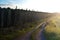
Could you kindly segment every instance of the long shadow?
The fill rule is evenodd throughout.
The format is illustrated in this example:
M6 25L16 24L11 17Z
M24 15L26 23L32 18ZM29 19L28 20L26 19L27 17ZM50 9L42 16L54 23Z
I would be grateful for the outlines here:
M47 24L47 22L42 24L40 30L41 28L41 34L40 32L41 40L46 40L46 39L44 35L44 31Z
M46 40L45 36L42 30L40 37L41 35L41 40Z

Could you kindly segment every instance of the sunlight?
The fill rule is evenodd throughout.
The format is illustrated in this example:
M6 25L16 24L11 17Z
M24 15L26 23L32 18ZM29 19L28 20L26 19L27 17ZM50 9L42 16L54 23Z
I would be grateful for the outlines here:
M22 4L21 8L22 7L23 8L32 9L40 11L49 12L60 12L60 8L59 3L60 5L60 0L28 0L26 3Z

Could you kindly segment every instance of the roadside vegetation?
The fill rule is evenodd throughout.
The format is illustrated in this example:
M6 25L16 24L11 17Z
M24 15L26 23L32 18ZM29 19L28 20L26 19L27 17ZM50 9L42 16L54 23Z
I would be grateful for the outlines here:
M46 38L46 40L60 40L60 24L59 26L60 22L59 19L60 21L60 16L58 15L56 16L50 20L50 21L46 27L44 33L44 34Z
M28 26L27 28L24 28L20 30L18 26L18 28L12 28L14 27L10 28L6 28L0 29L0 40L12 40L18 37L24 36L26 33L32 31L35 27L36 26L39 24L37 23L38 24L34 23L29 23L25 25ZM30 26L31 27L29 27L29 26Z
M36 40L36 36L40 30L40 28L37 29L33 32L31 36L31 40Z

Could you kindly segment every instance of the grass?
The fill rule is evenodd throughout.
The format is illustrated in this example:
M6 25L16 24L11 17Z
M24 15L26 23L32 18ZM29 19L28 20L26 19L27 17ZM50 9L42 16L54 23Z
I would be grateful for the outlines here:
M1 32L0 35L0 40L12 40L17 37L20 37L26 34L28 32L33 30L31 29L34 29L37 24L38 26L39 22L38 21L36 22L28 23L27 22L25 26L29 26L25 28L24 28L21 30L17 29L19 30L15 30L14 28L10 29L11 28L2 29L0 32Z
M31 28L25 28L27 29L20 30L14 31L16 32L11 32L5 35L6 34L0 34L0 40L11 40L19 36L21 37L22 36L25 34L27 34L25 33L29 31L33 29Z
M60 17L54 17L49 23L46 27L44 33L44 34L46 38L46 40L60 40L60 24L59 26L60 22L59 19L60 21Z

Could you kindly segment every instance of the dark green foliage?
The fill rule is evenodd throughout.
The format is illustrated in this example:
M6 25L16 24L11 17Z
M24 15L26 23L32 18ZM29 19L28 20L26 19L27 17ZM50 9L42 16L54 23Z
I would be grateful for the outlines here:
M10 27L14 26L12 27L18 26L22 26L20 28L24 28L24 26L23 26L25 23L34 22L42 19L47 18L53 14L50 14L42 12L37 12L28 10L18 9L10 9L9 7L7 8L1 8L0 6L0 27L3 28ZM31 27L31 26L30 25L30 27Z

